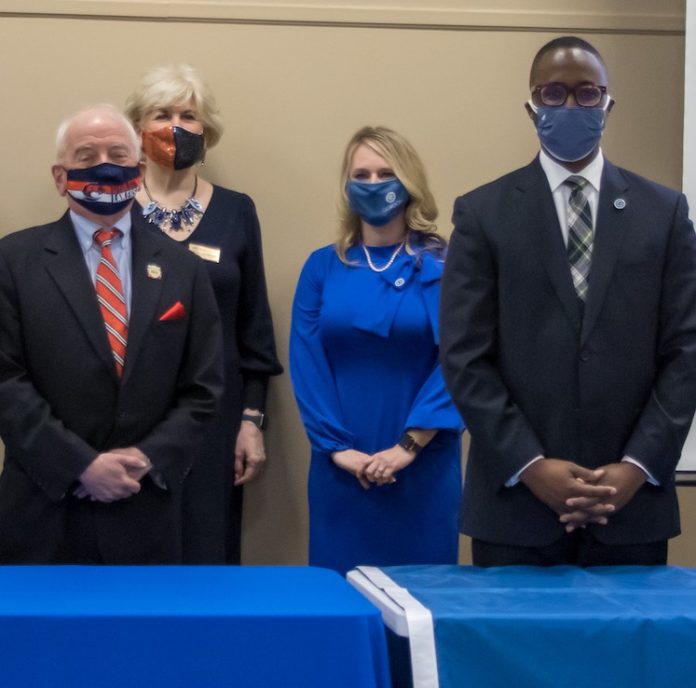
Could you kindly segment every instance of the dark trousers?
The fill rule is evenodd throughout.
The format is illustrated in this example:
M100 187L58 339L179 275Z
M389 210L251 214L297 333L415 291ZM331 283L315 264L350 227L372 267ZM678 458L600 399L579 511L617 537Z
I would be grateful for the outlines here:
M490 543L472 538L472 557L474 565L484 567L515 565L550 566L569 564L583 567L617 565L664 565L667 561L667 539L658 542L624 545L611 545L600 542L587 530L582 528L565 534L557 541L547 546L539 547L528 547Z

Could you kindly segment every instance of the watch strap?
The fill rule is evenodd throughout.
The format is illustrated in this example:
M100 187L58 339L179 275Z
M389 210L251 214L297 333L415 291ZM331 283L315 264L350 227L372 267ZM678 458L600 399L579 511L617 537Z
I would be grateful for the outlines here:
M407 432L405 432L398 441L398 445L407 451L412 452L419 453L424 447L418 443L412 435Z
M258 428L261 430L265 429L267 425L267 419L266 414L262 413L254 414L247 413L243 413L241 417L241 421L248 421L253 423Z

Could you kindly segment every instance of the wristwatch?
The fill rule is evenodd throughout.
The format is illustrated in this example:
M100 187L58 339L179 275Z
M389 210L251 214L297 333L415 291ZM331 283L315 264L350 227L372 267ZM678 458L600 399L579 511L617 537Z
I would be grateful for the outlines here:
M402 436L398 442L398 446L402 447L404 449L409 452L415 452L417 455L424 447L417 442L414 437L407 432L405 432Z
M255 414L243 413L241 417L241 421L249 421L253 423L260 430L264 430L267 425L267 419L266 414L262 413Z

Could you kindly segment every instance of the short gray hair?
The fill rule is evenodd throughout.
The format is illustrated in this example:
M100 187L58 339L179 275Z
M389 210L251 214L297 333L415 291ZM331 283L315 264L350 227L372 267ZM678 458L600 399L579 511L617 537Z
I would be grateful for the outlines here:
M59 161L64 157L66 150L66 142L68 130L75 120L90 112L102 112L123 125L134 148L135 157L139 160L141 156L141 150L139 137L128 118L115 106L109 103L100 103L93 105L81 108L69 116L60 123L57 129L56 136L56 160Z

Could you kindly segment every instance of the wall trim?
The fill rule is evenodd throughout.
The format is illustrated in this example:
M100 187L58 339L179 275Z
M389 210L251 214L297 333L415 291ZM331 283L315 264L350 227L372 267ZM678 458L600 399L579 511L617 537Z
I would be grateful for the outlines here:
M573 11L566 12L512 11L497 9L476 9L427 7L423 8L403 8L374 4L369 7L340 5L326 6L280 2L241 2L226 0L196 2L189 0L152 0L143 2L131 0L32 0L30 10L26 0L0 0L0 17L129 20L286 25L355 26L382 28L405 28L439 30L567 31L683 35L685 31L685 13L639 13L628 11L601 12Z

